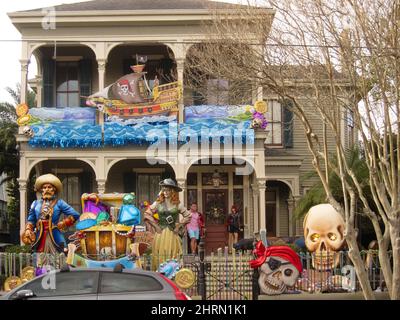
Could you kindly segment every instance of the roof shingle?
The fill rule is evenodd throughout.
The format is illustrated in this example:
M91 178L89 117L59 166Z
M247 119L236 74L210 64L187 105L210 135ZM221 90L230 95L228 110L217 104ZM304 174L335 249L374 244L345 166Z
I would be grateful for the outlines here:
M211 7L220 9L229 8L233 6L240 6L235 4L204 0L95 0L93 1L88 1L70 4L64 4L55 6L55 11L83 11L116 10L182 10L186 9L187 10L206 9ZM38 9L36 9L25 11L41 11L42 7Z

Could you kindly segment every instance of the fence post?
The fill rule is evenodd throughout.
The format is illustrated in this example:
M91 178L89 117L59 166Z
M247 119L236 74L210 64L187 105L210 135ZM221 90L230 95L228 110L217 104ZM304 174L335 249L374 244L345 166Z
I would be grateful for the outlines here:
M260 293L260 288L258 282L259 276L259 272L258 268L254 268L256 269L253 269L252 282L252 300L258 300L258 297Z
M205 259L204 241L204 237L201 237L199 245L199 253L200 263L198 279L198 286L199 294L201 295L202 299L202 300L206 300L206 290L205 271L205 264L204 257Z

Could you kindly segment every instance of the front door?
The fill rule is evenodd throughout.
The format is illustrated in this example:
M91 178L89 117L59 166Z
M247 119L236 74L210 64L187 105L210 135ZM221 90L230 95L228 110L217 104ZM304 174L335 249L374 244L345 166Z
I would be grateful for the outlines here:
M205 246L206 254L210 254L211 252L215 252L219 248L223 248L227 246L228 240L227 228L226 224L228 211L228 195L227 190L203 190L203 205L205 217L205 226L206 230L205 239Z

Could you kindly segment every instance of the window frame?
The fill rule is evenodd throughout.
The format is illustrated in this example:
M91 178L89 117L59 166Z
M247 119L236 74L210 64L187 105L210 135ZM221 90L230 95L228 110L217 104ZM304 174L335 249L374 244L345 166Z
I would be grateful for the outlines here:
M80 105L80 98L81 92L80 73L79 62L74 60L70 61L56 61L55 64L54 86L55 102L57 108L62 108L77 107L77 106L73 106L69 104L69 94L72 94L77 93L78 95L78 106L81 106ZM67 85L67 90L58 90L57 81L57 72L60 66L60 64L65 64L67 68L66 78L68 79L66 81ZM77 90L68 90L69 85L68 84L69 80L68 78L69 74L69 70L71 67L72 64L76 70L77 77L76 82L77 80ZM58 99L58 94L66 94L67 96L67 104L66 106L62 106L57 103Z
M271 143L267 142L266 141L265 146L276 148L284 148L284 134L283 113L283 105L279 100L275 99L270 99L272 100L266 100L266 101L268 105L268 112L271 112L272 121L267 120L268 122L267 129L270 128L270 132L269 135L271 138ZM273 107L273 103L275 103L279 105L280 109L280 121L273 121L273 117L274 113L272 109ZM280 125L281 132L280 133L280 143L274 143L274 137L273 130L274 126L278 126L276 125ZM268 137L267 140L269 139Z

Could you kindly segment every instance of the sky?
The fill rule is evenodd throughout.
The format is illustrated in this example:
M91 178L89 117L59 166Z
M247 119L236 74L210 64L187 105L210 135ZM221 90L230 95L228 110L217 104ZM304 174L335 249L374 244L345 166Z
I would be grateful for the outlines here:
M2 50L0 54L0 101L7 101L13 103L12 99L5 89L5 87L10 87L15 88L16 84L21 82L20 73L20 65L19 61L21 54L21 36L17 29L12 24L7 14L9 12L21 11L54 6L62 4L82 2L85 0L13 0L11 1L1 1L0 12L0 42ZM35 77L36 73L36 63L34 58L32 56L28 74L28 78L31 79ZM239 3L242 1L240 0L217 0L222 2Z

